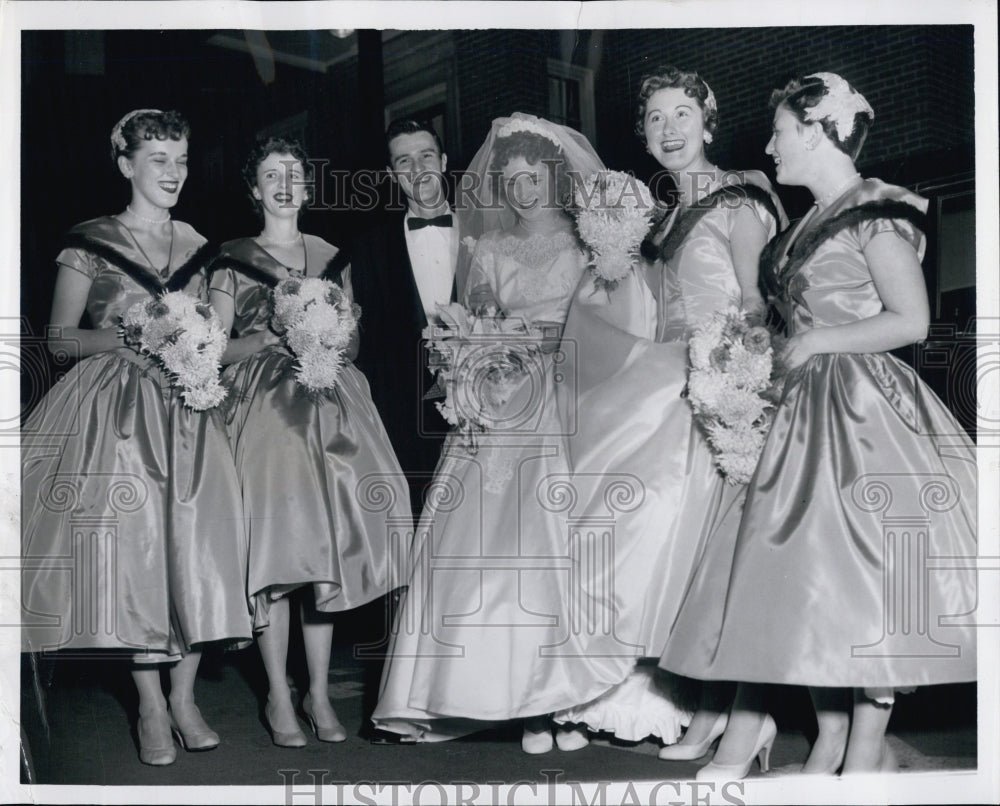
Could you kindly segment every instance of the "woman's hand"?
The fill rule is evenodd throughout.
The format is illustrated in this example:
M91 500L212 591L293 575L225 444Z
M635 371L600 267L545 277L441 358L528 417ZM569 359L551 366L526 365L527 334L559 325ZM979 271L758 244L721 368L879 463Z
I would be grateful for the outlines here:
M282 338L269 327L255 334L258 339L258 349L263 349L270 346L277 345L282 343Z
M491 286L487 283L482 283L475 286L467 295L468 305L472 312L478 315L482 313L485 309L492 307L499 310L501 307L494 294Z
M804 363L811 357L821 352L815 345L817 330L807 330L789 338L781 355L781 360L789 371Z

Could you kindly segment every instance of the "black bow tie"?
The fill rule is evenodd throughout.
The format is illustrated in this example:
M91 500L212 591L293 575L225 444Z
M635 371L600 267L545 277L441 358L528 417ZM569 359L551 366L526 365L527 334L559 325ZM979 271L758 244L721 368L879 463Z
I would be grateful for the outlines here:
M417 230L427 226L446 227L453 227L452 214L446 214L431 218L409 217L407 221L408 230Z

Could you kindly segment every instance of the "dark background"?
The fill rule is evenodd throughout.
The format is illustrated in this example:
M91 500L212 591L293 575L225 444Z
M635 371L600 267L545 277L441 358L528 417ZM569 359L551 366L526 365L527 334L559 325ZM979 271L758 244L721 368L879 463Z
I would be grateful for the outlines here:
M189 176L174 215L218 242L259 231L239 174L251 141L261 131L298 135L326 176L326 200L333 203L330 173L384 168L383 130L388 119L405 115L431 118L442 132L451 171L463 169L487 134L492 118L520 110L582 128L610 168L629 170L646 180L658 167L633 131L635 96L644 71L663 63L699 71L717 95L721 122L708 156L723 168L760 169L773 178L773 163L763 150L770 134L769 92L793 75L825 70L840 73L866 95L877 116L858 166L863 173L913 188L931 199L925 268L936 326L929 346L903 351L970 430L976 423L967 380L952 371L975 328L973 27L909 25L569 31L534 30L332 31L26 31L22 33L21 305L24 333L22 400L26 412L61 370L38 345L48 316L60 239L72 224L123 209L129 188L109 158L109 132L116 121L133 107L177 108L192 121ZM369 210L338 208L307 211L301 227L349 250L358 234L380 222L390 186L382 181L380 204ZM802 215L812 199L804 189L778 187L791 218Z

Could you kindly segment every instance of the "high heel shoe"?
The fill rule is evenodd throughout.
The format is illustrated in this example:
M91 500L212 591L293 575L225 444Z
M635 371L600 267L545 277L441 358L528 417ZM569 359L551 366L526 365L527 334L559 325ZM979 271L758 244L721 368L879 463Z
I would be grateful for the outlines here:
M264 721L271 735L273 744L280 747L297 748L304 747L307 743L306 735L297 727L294 731L279 731L274 728L271 714L270 701L264 706Z
M311 695L307 693L304 698L302 704L302 710L314 733L319 741L324 742L336 743L345 741L347 737L347 733L342 724L337 721L333 727L323 727L319 726L312 709L312 700Z
M176 748L172 740L170 724L165 712L159 713L154 717L145 719L140 715L138 719L137 730L139 745L139 758L142 763L154 766L166 766L174 763L176 759Z
M770 767L769 760L771 751L777 735L777 730L775 722L769 714L765 714L754 748L745 762L736 764L717 764L714 760L697 771L696 780L721 781L741 780L747 776L755 758L759 760L761 771L766 774Z
M198 707L192 704L188 722L193 724L193 730L182 730L177 721L172 708L170 712L170 725L172 733L176 736L182 747L187 751L204 751L213 749L219 745L220 739L217 733L208 727L203 718Z
M718 714L707 736L703 741L696 743L678 743L661 748L658 754L659 758L665 760L696 760L707 754L711 746L724 732L729 720L728 712L724 712Z
M590 744L586 727L577 727L573 728L561 725L557 727L555 735L555 743L559 749L565 752L570 752L579 750Z

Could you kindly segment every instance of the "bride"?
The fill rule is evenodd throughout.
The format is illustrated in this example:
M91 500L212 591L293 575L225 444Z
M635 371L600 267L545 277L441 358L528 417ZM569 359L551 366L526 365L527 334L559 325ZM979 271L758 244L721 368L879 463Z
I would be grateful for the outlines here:
M580 667L592 663L582 653L571 628L570 591L573 581L569 531L561 496L569 482L566 443L556 406L560 336L572 295L584 271L585 257L561 200L567 196L570 171L587 176L603 167L587 140L574 130L518 113L493 121L491 132L465 174L473 192L456 205L464 249L459 265L459 287L467 289L466 305L474 311L498 309L508 322L522 320L536 347L505 402L494 404L494 427L470 447L454 432L446 444L413 547L410 586L399 610L373 721L377 727L419 742L450 739L510 719L525 719L522 747L528 753L546 752L554 746L548 715L594 697L610 685L597 670L580 673ZM568 727L558 731L554 742L567 751L587 744L584 732Z

